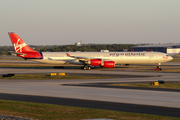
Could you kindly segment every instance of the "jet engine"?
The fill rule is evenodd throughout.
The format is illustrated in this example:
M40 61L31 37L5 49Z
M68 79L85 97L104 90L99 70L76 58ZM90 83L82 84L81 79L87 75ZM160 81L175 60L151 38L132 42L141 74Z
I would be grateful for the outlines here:
M115 66L115 62L113 61L102 61L102 59L91 59L90 61L90 65L93 66L101 66L107 68L114 68Z
M109 68L114 68L115 66L115 62L113 61L104 61L104 66L102 67Z
M101 66L102 60L100 59L91 59L90 61L90 65L93 66Z

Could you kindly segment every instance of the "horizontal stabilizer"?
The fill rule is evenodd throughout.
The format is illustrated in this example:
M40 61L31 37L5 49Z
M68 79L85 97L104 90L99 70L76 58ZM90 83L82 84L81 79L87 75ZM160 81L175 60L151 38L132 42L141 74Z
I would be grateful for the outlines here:
M12 54L23 55L27 55L24 53L20 53L12 51L7 51L10 52Z

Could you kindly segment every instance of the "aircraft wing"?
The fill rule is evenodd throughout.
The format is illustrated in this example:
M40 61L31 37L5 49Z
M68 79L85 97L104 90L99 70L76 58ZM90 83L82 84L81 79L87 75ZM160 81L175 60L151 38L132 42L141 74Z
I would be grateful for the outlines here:
M71 57L77 59L81 61L87 61L91 59L92 58L80 56L72 56L68 53L65 54L69 57Z
M102 59L100 58L94 58L90 57L78 56L73 56L68 53L65 54L69 57L71 57L81 61L86 62L92 59ZM109 59L103 59L103 61L112 61Z
M91 69L91 66L102 66L108 68L114 68L115 64L115 61L106 59L99 58L89 57L77 56L73 56L68 53L65 54L69 57L75 58L77 62L80 62L84 64L84 68L83 66L82 69Z

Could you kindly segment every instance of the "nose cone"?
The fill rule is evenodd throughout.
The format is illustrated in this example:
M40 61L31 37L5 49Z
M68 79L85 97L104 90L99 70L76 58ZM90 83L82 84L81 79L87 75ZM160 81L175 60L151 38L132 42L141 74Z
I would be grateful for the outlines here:
M173 57L169 56L168 57L168 61L174 60L173 59Z

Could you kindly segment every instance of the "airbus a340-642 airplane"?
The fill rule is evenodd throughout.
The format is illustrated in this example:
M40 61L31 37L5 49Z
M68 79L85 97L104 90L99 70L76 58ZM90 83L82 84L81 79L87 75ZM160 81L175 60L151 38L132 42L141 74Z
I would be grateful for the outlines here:
M172 57L164 53L156 52L38 52L30 48L16 33L10 32L9 31L9 35L15 50L14 54L18 54L16 55L25 59L31 59L38 62L46 63L59 64L59 65L74 64L83 65L82 69L91 69L91 66L99 66L107 68L114 68L116 63L117 64L157 64L157 68L161 69L160 67L161 63L167 62L173 59Z

